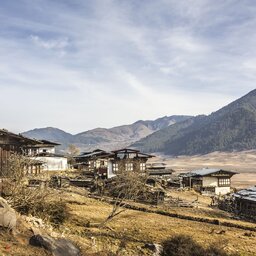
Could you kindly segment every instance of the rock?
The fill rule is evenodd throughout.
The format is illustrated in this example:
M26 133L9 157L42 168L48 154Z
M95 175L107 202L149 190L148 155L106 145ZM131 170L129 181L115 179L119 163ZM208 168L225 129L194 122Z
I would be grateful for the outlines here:
M148 243L144 245L144 248L148 249L154 252L153 256L160 256L162 252L162 248L163 249L161 245L159 244L152 244Z
M23 219L29 224L33 227L43 229L52 230L52 228L49 224L45 224L42 219L34 217L35 216L22 216Z
M60 238L62 239L55 239L51 237L44 235L35 235L30 238L30 239L29 243L34 246L42 247L52 253L52 255L57 256L77 256L81 255L80 253L80 249L70 241L66 239Z
M16 229L16 224L17 220L15 210L9 206L6 200L1 197L0 198L0 226L7 228L13 231L17 230Z

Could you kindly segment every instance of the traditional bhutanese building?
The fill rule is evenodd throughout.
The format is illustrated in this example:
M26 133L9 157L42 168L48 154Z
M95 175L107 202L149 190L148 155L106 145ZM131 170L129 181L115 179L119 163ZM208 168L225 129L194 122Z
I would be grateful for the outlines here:
M229 171L221 169L217 169L205 168L203 169L195 170L181 175L182 181L183 186L186 187L193 188L203 194L210 194L223 195L229 193L230 193L231 181L231 177L237 173L233 171Z
M83 170L93 172L98 175L105 178L110 178L115 176L119 173L125 171L137 171L146 172L146 163L149 158L154 157L151 155L143 153L137 150L126 148L123 149L117 150L111 152L107 152L103 150L98 149L91 152L86 152L81 154L75 158L76 162L75 167Z

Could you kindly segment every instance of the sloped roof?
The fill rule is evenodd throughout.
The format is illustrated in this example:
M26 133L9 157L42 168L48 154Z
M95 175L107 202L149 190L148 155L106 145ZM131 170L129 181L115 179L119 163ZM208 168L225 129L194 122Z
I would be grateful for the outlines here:
M113 156L113 153L111 153L101 150L97 150L90 152L86 152L74 157L75 158L87 158L98 157L102 157Z
M61 144L47 140L39 140L44 144L55 146L61 145Z
M64 155L60 154L51 153L47 152L42 152L37 154L36 153L35 157L65 157L66 158Z
M121 149L112 151L114 153L136 153L141 151L129 148L125 148Z
M146 165L148 169L158 169L156 168L161 169L162 169L166 168L166 164L164 163L149 163Z
M29 138L24 136L20 134L16 134L9 131L5 129L0 129L0 136L9 136L14 138L18 140L23 143L29 144L32 143L30 144L42 143L38 141L39 140Z
M256 203L256 186L254 186L252 187L238 191L239 192L232 194L235 195L233 196L237 198L241 198L251 201L255 201Z
M144 158L142 157L149 158L154 157L154 155L152 155L140 152L141 151L129 148L125 148L121 149L112 151L113 153L118 154L125 154L134 153L138 154L138 157Z
M221 171L231 174L237 174L237 172L220 169L208 168L204 168L202 169L194 170L183 175L188 177L197 176L205 176L213 174Z

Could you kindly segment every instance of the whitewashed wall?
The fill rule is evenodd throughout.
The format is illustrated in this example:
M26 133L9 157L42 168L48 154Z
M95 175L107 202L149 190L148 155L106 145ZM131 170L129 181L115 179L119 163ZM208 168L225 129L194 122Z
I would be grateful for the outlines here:
M216 187L215 190L215 194L218 195L224 195L230 193L230 187Z
M55 148L53 147L46 147L44 148L40 148L38 149L38 153L44 153L42 152L53 153L54 155L55 152Z
M67 170L68 168L67 158L63 157L37 157L34 159L44 162L43 166L43 170L48 171L58 171Z
M113 163L110 161L108 161L108 167L107 171L108 169L107 178L111 178L117 175L113 173Z
M218 185L218 178L214 177L203 177L203 187L217 187Z

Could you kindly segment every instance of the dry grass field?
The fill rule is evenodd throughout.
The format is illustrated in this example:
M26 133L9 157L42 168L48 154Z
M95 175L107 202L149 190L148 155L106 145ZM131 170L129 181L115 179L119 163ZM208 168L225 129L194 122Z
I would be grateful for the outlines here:
M69 202L70 218L65 224L68 236L77 242L80 246L85 254L83 255L100 255L100 252L110 251L115 252L119 250L120 255L130 255L134 256L145 255L152 255L152 253L142 247L147 243L160 243L164 240L174 235L181 234L186 234L191 236L197 241L204 246L214 243L223 245L228 252L237 252L241 255L256 255L256 232L249 231L249 236L247 235L248 231L236 228L227 227L220 225L216 225L183 219L165 216L154 213L149 213L132 210L126 210L110 222L103 228L97 228L95 224L102 222L111 210L111 206L107 203L86 197L69 193L64 195L65 200ZM166 211L181 213L185 215L206 217L233 222L244 226L255 227L255 224L245 222L241 221L231 220L227 214L221 211L207 208L209 199L200 196L199 199L201 206L195 209L181 208L170 208ZM173 196L183 197L192 201L196 195L189 192L174 192ZM160 205L158 209L163 209Z
M166 162L167 166L173 169L178 173L185 172L195 169L208 167L211 168L221 168L236 171L240 174L235 175L232 179L232 183L233 187L240 188L244 188L250 186L256 185L256 151L254 150L252 151L247 151L227 153L223 152L214 152L206 155L186 156L181 156L172 158L165 156L159 156L150 160L152 162Z
M129 202L134 205L139 206L154 212L146 212L135 210L126 210L109 222L104 227L99 228L98 224L102 222L108 215L113 207L108 203L88 197L85 190L77 188L71 191L58 191L58 196L61 195L62 200L66 202L68 206L68 217L64 223L58 228L53 231L71 240L77 244L81 249L83 256L102 256L127 255L132 256L153 255L152 252L144 248L146 243L160 243L168 238L179 234L188 235L203 246L207 247L210 244L217 244L223 246L227 252L237 253L241 256L251 256L256 255L256 232L246 230L246 228L255 228L256 224L232 219L228 213L208 207L210 201L209 197L202 196L192 191L181 191L169 190L169 196L186 200L191 202L198 198L198 207L194 208L172 207L165 205L153 206ZM0 231L0 255L50 255L46 251L28 245L28 240L32 233L29 229L18 227L21 232L15 239ZM221 222L218 226L197 220L189 220L185 218L164 216L159 212L161 211L178 214L184 216L197 217L217 220ZM224 222L240 225L241 228L228 227Z
M128 255L132 256L149 255L153 253L144 247L146 243L161 243L166 239L178 234L183 234L191 236L194 240L206 247L210 244L218 244L222 246L229 252L236 252L241 256L251 256L256 255L256 232L246 230L246 228L256 228L256 224L248 222L232 219L231 215L223 211L209 207L211 199L208 197L200 195L192 191L185 191L169 190L167 195L189 202L198 201L197 207L193 208L175 207L171 207L167 204L158 206L145 205L132 203L132 204L155 212L146 212L135 210L126 210L117 216L104 227L100 229L98 226L108 215L113 207L108 203L94 199L88 197L86 191L80 188L72 188L72 191L58 191L61 195L62 200L67 201L69 215L64 224L59 227L55 232L62 234L76 243L82 249L82 255L89 256L102 255ZM233 187L241 188L256 184L256 150L236 153L223 153L215 152L207 155L190 157L184 156L174 158L160 157L156 157L150 161L164 162L178 173L189 171L194 169L206 167L213 168L222 168L240 172L232 178ZM0 255L50 255L42 249L32 247L28 245L28 239L32 232L27 230L15 238L0 232ZM188 220L186 217L201 218L220 221L220 225L216 225L196 220ZM173 214L178 214L178 217L163 216L155 211L164 211ZM244 228L236 228L223 225L224 222L239 225Z

